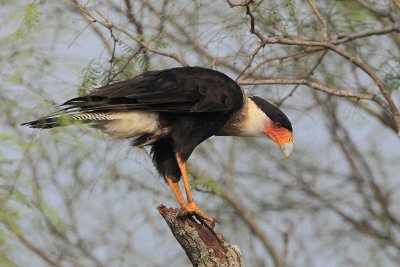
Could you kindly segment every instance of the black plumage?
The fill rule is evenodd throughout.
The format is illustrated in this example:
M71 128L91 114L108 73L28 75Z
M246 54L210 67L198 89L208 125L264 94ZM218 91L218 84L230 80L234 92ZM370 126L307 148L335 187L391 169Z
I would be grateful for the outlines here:
M192 113L213 112L227 113L236 111L243 103L243 94L241 88L231 79L223 73L204 68L194 67L186 67L182 68L176 68L158 71L152 71L146 72L130 80L115 83L95 90L87 96L75 98L68 101L63 104L81 108L83 110L87 109L98 110L119 110L128 109L147 110L161 112L188 112Z
M51 128L65 125L65 117L72 123L76 121L90 124L113 136L120 138L133 138L132 144L136 146L150 145L154 163L160 173L169 183L183 208L193 210L201 218L212 222L212 218L207 216L195 207L189 208L192 202L189 188L187 182L185 163L198 145L213 135L253 135L266 134L281 146L287 143L291 143L292 126L285 114L277 107L258 97L246 97L237 83L221 72L198 67L184 67L157 71L146 72L130 80L119 82L93 90L89 95L71 99L62 104L59 111L43 118L23 124L35 128ZM175 186L183 175L188 202L183 204L180 190Z

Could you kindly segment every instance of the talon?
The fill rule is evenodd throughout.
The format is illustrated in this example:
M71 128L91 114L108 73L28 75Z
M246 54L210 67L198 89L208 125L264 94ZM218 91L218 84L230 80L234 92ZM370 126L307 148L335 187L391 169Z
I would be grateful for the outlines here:
M212 230L214 228L215 224L215 219L209 216L199 209L195 203L196 202L189 202L180 210L177 216L181 217L184 216L194 216L204 225L208 228Z
M205 221L207 222L203 222L204 225L211 230L213 230L215 226L215 221Z

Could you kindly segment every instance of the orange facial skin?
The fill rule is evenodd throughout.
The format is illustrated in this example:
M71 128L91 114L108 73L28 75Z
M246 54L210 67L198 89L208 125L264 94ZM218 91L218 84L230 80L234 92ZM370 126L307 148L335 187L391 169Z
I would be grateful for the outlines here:
M293 142L293 137L292 132L291 132L287 129L283 127L278 123L270 122L265 125L264 132L276 143L281 147L282 145Z

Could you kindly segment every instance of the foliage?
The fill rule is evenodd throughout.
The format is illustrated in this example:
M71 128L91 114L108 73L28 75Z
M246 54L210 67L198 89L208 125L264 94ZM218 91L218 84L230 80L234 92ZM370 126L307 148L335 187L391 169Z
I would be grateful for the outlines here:
M290 13L290 15L293 15L291 16L295 15L296 8L296 4L295 0L285 0L285 7L287 7Z
M187 262L154 208L159 204L178 206L169 191L153 168L148 149L132 149L127 141L109 140L97 131L81 125L39 131L19 126L22 122L36 119L55 110L54 106L76 96L86 94L95 87L131 78L144 71L186 65L198 65L217 69L238 80L246 92L274 100L290 117L294 126L295 150L290 159L282 159L275 147L263 138L214 137L199 147L189 161L191 182L199 206L221 221L216 230L242 248L247 266L274 266L268 241L288 266L356 266L397 266L400 261L400 219L398 215L400 196L398 191L399 141L393 121L396 112L387 105L390 99L398 109L399 66L398 9L395 1L346 1L231 1L232 7L225 1L44 1L5 1L0 10L3 40L0 44L0 185L0 266L162 266L186 266ZM321 17L308 4L314 3ZM72 124L67 118L62 118L64 125Z
M39 22L39 17L40 19L41 14L39 10L39 4L35 2L32 2L25 7L24 12L24 13L20 27L16 30L13 34L15 37L20 39L25 38L28 34L32 33L34 29Z

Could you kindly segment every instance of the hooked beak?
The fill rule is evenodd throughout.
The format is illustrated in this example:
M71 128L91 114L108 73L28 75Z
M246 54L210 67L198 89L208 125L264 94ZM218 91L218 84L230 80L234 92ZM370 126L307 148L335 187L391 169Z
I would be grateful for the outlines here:
M282 127L275 127L271 124L267 124L265 128L265 133L278 145L285 157L289 157L293 150L293 137L292 132Z
M266 127L265 132L279 147L282 151L283 155L285 155L285 157L289 157L293 150L293 133L288 130L282 127L276 128L272 127L274 126L268 126L270 127Z
M293 142L287 142L289 143L280 144L279 146L282 152L285 156L287 158L292 153L293 149Z

